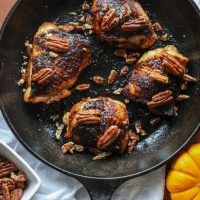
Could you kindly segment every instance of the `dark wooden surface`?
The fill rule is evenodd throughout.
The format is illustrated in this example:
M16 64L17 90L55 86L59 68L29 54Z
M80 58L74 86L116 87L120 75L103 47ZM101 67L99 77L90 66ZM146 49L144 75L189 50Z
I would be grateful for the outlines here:
M4 20L9 11L15 2L17 0L0 0L0 27L1 27ZM200 142L200 133L193 139L192 143L196 143ZM171 200L169 193L168 194L167 190L165 190L165 195L164 200Z

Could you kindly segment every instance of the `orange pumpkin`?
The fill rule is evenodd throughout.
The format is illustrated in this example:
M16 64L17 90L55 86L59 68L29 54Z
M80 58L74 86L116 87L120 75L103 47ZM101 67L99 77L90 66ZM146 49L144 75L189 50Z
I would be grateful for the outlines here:
M166 184L171 196L172 200L200 200L200 144L193 144L188 150L183 152L173 163L170 171L167 177Z

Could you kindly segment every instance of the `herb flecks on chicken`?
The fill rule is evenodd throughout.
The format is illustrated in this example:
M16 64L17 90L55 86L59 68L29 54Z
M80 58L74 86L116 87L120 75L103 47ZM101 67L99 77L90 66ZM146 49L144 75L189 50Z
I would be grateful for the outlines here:
M100 97L102 98L86 99L76 104L71 108L70 112L66 114L67 122L67 132L65 136L67 140L83 146L87 148L95 148L101 151L108 151L122 153L126 150L129 140L129 120L127 111L126 106L122 103L118 101L108 98Z
M58 28L59 27L52 23L44 23L39 29L37 33L35 34L33 44L32 51L30 55L30 60L28 66L28 71L26 80L27 88L24 97L25 102L32 103L37 103L42 102L47 104L59 101L60 100L71 95L70 89L75 83L79 75L91 62L91 48L88 40L82 36L78 34L71 34L63 31Z
M157 36L153 28L153 26L149 18L145 12L142 7L137 1L133 0L93 0L92 12L93 20L93 31L100 40L109 44L112 46L119 48L125 48L132 49L136 50L145 49L153 45L153 44L157 38Z
M173 115L173 110L173 106L180 91L181 85L184 81L186 70L186 66L189 60L185 57L180 54L174 46L166 46L168 47L152 50L144 54L138 62L133 70L132 75L127 86L125 88L123 92L127 99L133 100L141 103L146 104L150 111L156 114L166 114ZM170 114L169 110L172 111Z

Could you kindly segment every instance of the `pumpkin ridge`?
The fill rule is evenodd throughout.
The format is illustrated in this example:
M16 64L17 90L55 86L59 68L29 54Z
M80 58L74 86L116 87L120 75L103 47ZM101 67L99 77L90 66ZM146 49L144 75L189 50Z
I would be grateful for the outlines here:
M183 194L183 192L186 196L187 192L188 192L194 188L196 187L192 187L192 188L186 190L182 192L171 193L171 197L173 200L173 198L174 193L177 197L177 194ZM193 194L195 195L190 198L190 200L192 200L199 194L199 190L194 192L197 194ZM178 199L176 198L175 198L176 200ZM180 198L179 197L179 199L180 199Z
M172 170L180 173L183 173L197 180L197 182L198 180L200 184L200 180L196 177L195 177L192 175L184 171L185 172L178 170L172 168Z
M191 158L199 170L200 170L200 168L197 163L189 153L187 151L188 154Z

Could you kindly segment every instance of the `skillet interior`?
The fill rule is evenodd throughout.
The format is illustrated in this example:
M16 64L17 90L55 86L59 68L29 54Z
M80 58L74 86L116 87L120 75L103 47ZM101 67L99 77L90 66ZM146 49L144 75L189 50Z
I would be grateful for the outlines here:
M5 27L0 43L0 94L1 104L4 115L20 141L30 150L41 159L64 172L94 177L108 178L133 175L134 176L139 175L163 163L182 147L185 142L191 137L194 130L198 127L200 119L200 109L199 102L200 98L199 83L190 88L189 94L193 97L190 100L181 104L178 118L171 120L167 120L157 127L150 136L143 140L138 144L135 152L129 156L125 155L121 157L114 157L104 160L95 162L91 160L91 155L86 154L63 155L61 151L61 142L55 140L53 135L55 128L49 119L52 114L59 113L63 113L69 109L73 103L77 102L84 97L109 96L118 99L123 99L108 93L105 89L105 87L101 88L92 84L92 91L76 95L69 99L67 99L49 109L23 103L22 98L22 92L16 83L20 76L20 71L25 40L32 37L41 23L48 21L56 21L62 23L73 20L67 14L68 12L80 9L81 0L60 0L54 1L40 0L36 1L32 0L22 0ZM153 0L149 1L141 0L140 2L150 14L154 22L158 21L165 25L165 29L171 35L171 40L165 44L173 43L187 56L191 59L189 70L191 74L200 77L200 39L199 41L200 30L199 26L200 18L191 5L187 0L178 1L168 0ZM103 51L99 49L100 45L94 41L95 52L93 65L84 71L80 76L79 83L91 82L89 79L94 75L100 75L107 77L111 69L117 69L118 71L124 66L123 62L115 57L111 56L112 52L107 46L103 46ZM133 121L137 120L138 116L134 115L136 109L138 105L133 104L129 109ZM115 85L109 88L112 91L120 86L118 80ZM153 48L163 45L157 42ZM122 87L126 83L122 80Z

